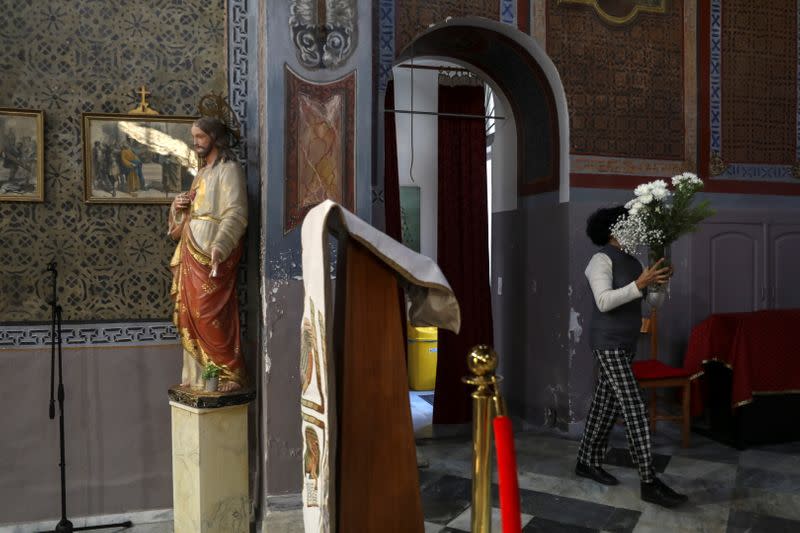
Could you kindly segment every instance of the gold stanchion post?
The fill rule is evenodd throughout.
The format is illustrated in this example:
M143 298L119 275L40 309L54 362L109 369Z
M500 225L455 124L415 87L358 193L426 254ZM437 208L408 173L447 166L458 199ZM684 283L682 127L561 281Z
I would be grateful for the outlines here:
M491 533L491 499L490 494L491 474L490 455L491 439L492 401L495 396L495 385L501 378L494 376L497 365L497 353L488 345L476 345L470 352L467 359L468 367L472 375L462 378L465 383L478 387L472 394L473 402L473 467L471 529L472 533Z

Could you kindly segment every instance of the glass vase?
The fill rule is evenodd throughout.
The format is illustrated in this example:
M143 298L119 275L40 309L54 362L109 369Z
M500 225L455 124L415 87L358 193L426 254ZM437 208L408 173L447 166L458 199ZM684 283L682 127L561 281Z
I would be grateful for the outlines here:
M670 267L672 265L671 260L671 246L668 244L665 245L655 246L650 246L648 254L649 265L652 265L662 258L664 259L660 266L662 268Z
M658 260L663 258L662 262L659 266L659 268L667 268L672 266L671 255L671 247L669 243L664 245L656 246L651 246L648 253L649 266L654 265ZM648 287L648 290L655 293L662 293L667 291L669 282L668 280L665 284L658 284L654 283Z

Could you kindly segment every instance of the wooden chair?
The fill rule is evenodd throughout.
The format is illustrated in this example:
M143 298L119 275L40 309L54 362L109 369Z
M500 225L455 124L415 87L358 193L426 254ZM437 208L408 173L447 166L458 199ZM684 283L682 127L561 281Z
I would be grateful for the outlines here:
M633 361L632 368L634 375L643 389L649 390L650 433L655 433L657 421L662 420L680 421L682 428L682 447L688 447L690 435L690 373L681 368L672 367L658 360L658 338L657 315L655 307L651 312L649 318L643 318L641 332L650 335L650 352L651 356L649 360ZM682 388L682 408L681 415L668 415L657 410L657 392L658 388Z

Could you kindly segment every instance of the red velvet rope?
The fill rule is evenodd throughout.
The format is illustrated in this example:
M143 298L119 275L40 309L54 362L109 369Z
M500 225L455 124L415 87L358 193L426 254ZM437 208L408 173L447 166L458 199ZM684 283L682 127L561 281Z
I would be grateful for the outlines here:
M521 533L520 499L517 474L516 459L511 420L506 416L496 416L493 421L498 466L499 490L503 533Z

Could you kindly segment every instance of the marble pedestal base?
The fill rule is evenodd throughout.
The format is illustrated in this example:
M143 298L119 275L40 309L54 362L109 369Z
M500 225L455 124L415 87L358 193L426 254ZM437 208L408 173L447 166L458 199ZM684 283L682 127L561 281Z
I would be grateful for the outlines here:
M249 493L247 403L207 408L196 406L208 404L183 391L170 390L171 397L174 529L174 533L245 533L249 532L250 510ZM240 401L250 402L246 397Z

